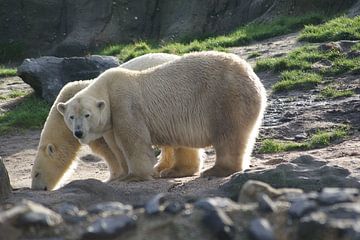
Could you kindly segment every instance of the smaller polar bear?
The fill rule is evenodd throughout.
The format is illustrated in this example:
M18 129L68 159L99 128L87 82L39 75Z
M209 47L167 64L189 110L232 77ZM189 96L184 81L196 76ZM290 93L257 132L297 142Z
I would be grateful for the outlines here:
M74 137L72 132L67 128L63 120L63 116L56 110L57 103L67 101L78 92L88 86L93 81L88 80L84 81L77 81L66 84L60 92L51 109L42 131L37 152L32 170L32 189L44 190L53 190L64 180L66 173L71 173L69 170L74 162L77 153L80 147L79 141ZM184 169L184 174L191 175L199 171L196 163L200 160L200 153L198 149L162 147L161 152L160 159L157 165L159 171L170 168L174 163L174 159L178 159L178 161L184 165L190 160L192 165L187 165ZM89 146L93 152L102 156L107 163L110 171L110 175L109 180L116 179L127 171L127 166L122 166L119 159L122 159L122 153L112 151L104 138L100 138L90 142ZM176 55L161 53L147 54L133 59L119 66L121 67L134 70L140 70L149 68L180 58Z
M213 167L203 172L202 176L227 176L248 167L250 154L262 119L266 103L266 92L261 82L249 64L236 55L216 52L189 53L178 59L144 71L131 71L119 68L107 70L102 74L91 84L65 103L58 103L57 108L63 116L66 124L78 138L80 142L86 144L100 138L109 132L113 133L113 143L123 152L128 168L128 176L122 179L132 181L151 179L153 173L152 169L155 159L151 146L156 145L165 146L199 148L213 145L216 152L216 161ZM167 170L173 175L182 170L174 166Z

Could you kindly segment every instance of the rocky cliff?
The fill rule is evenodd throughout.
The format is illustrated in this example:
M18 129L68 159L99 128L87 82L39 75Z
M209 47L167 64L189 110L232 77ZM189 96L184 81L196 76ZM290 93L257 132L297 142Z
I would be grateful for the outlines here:
M256 20L264 21L280 15L292 15L321 10L327 12L341 12L353 5L357 0L346 0L342 1L332 0L311 1L307 0L293 0L289 1L279 0L196 0L191 1L175 0L170 1L164 0L105 0L101 1L91 0L46 0L42 1L32 0L18 0L12 1L0 0L0 61L6 61L10 59L44 55L69 56L83 55L108 43L129 42L141 39L165 40L195 38L228 32L240 25Z

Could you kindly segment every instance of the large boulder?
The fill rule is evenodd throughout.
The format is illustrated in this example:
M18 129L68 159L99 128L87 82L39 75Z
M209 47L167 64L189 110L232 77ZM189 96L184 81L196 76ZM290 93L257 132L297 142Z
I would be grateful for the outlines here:
M101 73L108 69L119 65L117 58L113 57L92 55L94 56L82 57L61 58L53 57L43 57L35 59L25 59L23 63L18 68L18 75L35 90L36 93L50 103L53 102L63 86L67 83L72 81L92 79L96 77Z
M345 1L329 0L314 1L308 0L295 0L291 1L275 0L227 0L219 1L195 0L191 1L175 0L170 1L144 0L131 1L123 0L107 0L99 1L91 0L63 1L53 0L39 1L35 0L17 1L0 0L0 60L6 61L8 58L46 55L65 56L75 56L84 55L107 44L122 42L130 42L142 39L166 40L195 38L228 32L237 27L257 19L265 21L272 19L280 15L294 15L317 11L330 12L341 12L350 7L356 0L350 0Z
M11 188L10 182L7 170L6 170L5 166L2 161L1 156L0 158L0 200L7 198L10 194L12 189Z

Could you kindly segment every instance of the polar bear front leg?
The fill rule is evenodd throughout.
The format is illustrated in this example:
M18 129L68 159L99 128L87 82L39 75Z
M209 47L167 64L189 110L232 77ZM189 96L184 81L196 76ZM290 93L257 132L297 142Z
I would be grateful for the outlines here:
M117 145L122 151L126 160L128 168L128 175L124 178L120 180L127 181L139 181L150 180L154 174L153 166L155 165L156 159L152 147L151 141L150 134L146 126L143 121L140 117L126 116L126 114L121 115L117 118L114 119L122 119L113 124L113 129L115 140Z

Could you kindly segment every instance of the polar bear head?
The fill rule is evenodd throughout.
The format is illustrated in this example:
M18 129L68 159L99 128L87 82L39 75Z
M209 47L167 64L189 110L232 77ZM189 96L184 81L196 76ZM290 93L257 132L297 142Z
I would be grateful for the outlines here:
M110 120L109 111L105 101L97 99L92 97L80 96L76 96L65 103L58 103L57 108L59 112L63 115L65 123L72 132L75 137L83 144L87 144L92 141L102 137L103 133L109 130L109 122Z

